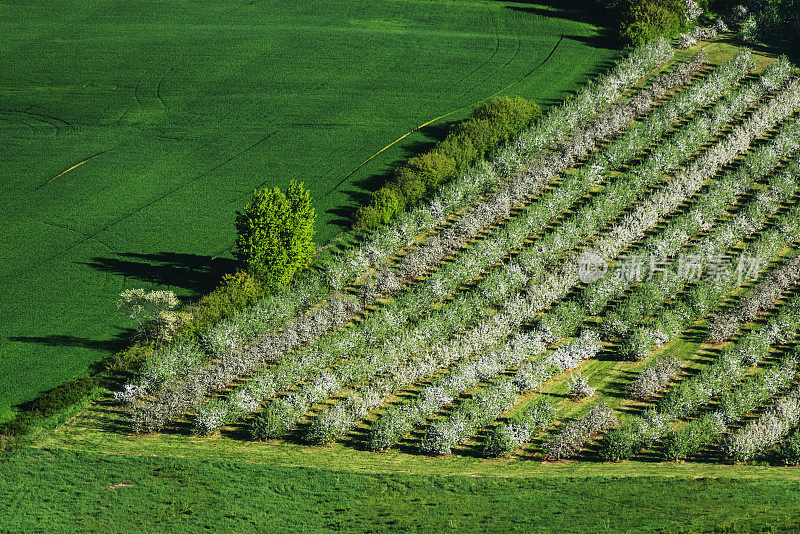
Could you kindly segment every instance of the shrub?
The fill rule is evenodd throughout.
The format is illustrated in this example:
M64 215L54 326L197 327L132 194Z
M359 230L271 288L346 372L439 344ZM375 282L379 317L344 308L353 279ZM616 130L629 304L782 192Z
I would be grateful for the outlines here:
M365 230L377 227L383 224L383 217L379 209L372 205L362 205L357 210L355 216L355 223L354 225L356 229Z
M0 436L20 436L27 433L33 420L32 414L20 414L15 418L0 425Z
M795 430L791 436L778 447L774 454L774 462L782 465L793 466L800 465L800 430Z
M373 200L370 206L375 210L379 217L379 222L384 225L403 209L403 205L402 201L394 190L388 187L384 187L377 191L373 196Z
M412 167L405 166L398 169L395 173L395 177L392 183L387 186L395 190L396 194L404 209L416 203L426 196L427 191L423 177ZM376 205L372 201L370 205Z
M584 448L594 433L607 429L616 424L617 420L612 411L605 403L599 402L590 409L586 415L579 419L573 419L566 422L553 437L543 444L545 459L559 460L576 456Z
M652 396L665 387L670 380L681 370L681 362L672 355L662 355L640 372L630 386L630 390L633 396L637 398L646 398Z
M497 97L482 103L475 109L469 118L454 126L446 138L430 151L412 158L403 166L396 170L391 181L373 194L368 205L360 207L356 213L354 227L365 230L385 224L404 210L413 206L482 157L520 133L540 115L540 109L536 103L520 97Z
M172 310L180 303L172 291L157 290L147 291L143 289L127 289L122 292L117 302L117 307L125 312L127 317L137 322L139 335L148 341L153 340L158 342L169 341L172 337L178 325L176 321L176 315Z
M535 102L519 97L497 97L481 103L472 113L473 118L485 121L492 125L493 135L496 144L508 141L541 115L540 109Z
M651 332L643 328L638 328L623 340L620 346L620 353L623 358L630 361L641 361L648 357L655 346L655 341Z
M416 171L424 183L426 190L430 191L453 178L456 172L456 164L452 157L437 150L434 150L412 158L407 162L407 166Z
M601 453L602 457L606 460L613 461L627 460L634 456L639 450L639 438L638 429L630 425L620 427L611 429L606 436Z
M595 388L589 387L588 379L582 376L580 372L571 376L568 385L568 395L575 401L585 398L592 397L595 393Z
M122 350L115 353L100 363L97 370L103 370L118 371L131 370L139 366L154 350L153 345L136 343Z
M622 25L620 33L623 40L634 46L638 46L660 35L669 35L681 27L680 16L672 12L668 7L649 2L644 2L630 11L629 16L631 20Z
M457 172L464 171L471 164L478 159L478 152L469 136L465 133L454 132L449 135L437 146L437 150L453 159Z
M239 271L223 276L221 284L215 290L201 298L199 302L185 311L190 316L182 330L183 334L198 334L225 318L265 297L268 293L267 287L256 277L245 271Z
M26 433L36 418L47 418L68 407L81 401L99 385L99 378L86 376L71 380L55 388L44 393L26 405L23 412L14 419L0 425L0 434L10 436L18 436Z
M38 417L48 417L65 408L80 401L88 395L99 383L99 378L90 376L78 378L67 382L41 395L29 404L28 412Z
M507 423L502 421L489 432L484 442L484 454L493 457L508 455L517 450L521 444L528 442L537 433L551 424L556 414L555 406L550 404L543 398L538 398L529 407L512 415Z
M666 459L677 461L685 459L689 456L712 444L718 440L726 428L719 414L715 413L709 413L698 418L669 432L663 440L661 448L662 453Z
M630 459L643 448L652 446L669 428L671 424L669 417L659 413L650 408L641 415L629 418L623 425L608 432L602 446L601 455L605 460L616 461Z
M662 36L675 36L696 18L697 11L708 7L706 2L700 2L689 7L689 2L678 0L600 0L604 5L614 13L619 22L621 40L627 45L638 46L652 39Z
M740 39L744 42L753 42L757 40L759 32L758 24L756 18L751 15L744 20L740 26L738 34Z
M237 211L235 222L237 237L233 254L235 258L243 263L249 272L260 278L267 288L274 289L288 284L296 272L309 266L315 255L315 247L313 241L315 213L311 203L309 192L299 182L292 180L285 194L277 187L271 190L254 191L251 203L241 212Z
M484 157L493 147L499 138L493 130L492 125L489 121L470 117L454 127L453 132L457 135L463 135L470 139L479 158Z

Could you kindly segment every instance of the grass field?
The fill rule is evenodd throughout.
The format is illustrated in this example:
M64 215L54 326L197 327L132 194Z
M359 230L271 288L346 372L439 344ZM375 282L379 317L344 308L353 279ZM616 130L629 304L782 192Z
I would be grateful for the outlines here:
M556 468L551 476L535 476L542 471L534 467L526 477L483 477L360 473L312 468L249 464L241 461L145 457L122 457L54 450L34 450L18 455L0 467L1 530L16 532L45 530L122 532L155 530L162 531L312 532L327 531L395 532L400 531L437 532L711 532L793 531L800 526L792 511L800 494L798 479L768 480L672 474L617 478L613 469L584 474Z
M285 185L292 178L303 179L316 199L318 241L325 243L346 226L350 210L399 160L442 134L439 126L466 115L470 105L497 92L524 95L546 105L561 100L615 56L580 6L586 2L555 3L479 1L278 2L274 1L143 2L47 1L33 3L0 2L0 198L3 206L0 278L0 417L8 408L87 370L87 366L116 347L127 326L115 315L114 302L122 288L167 286L190 298L210 289L229 266L233 211L243 206L254 187ZM438 122L399 143L344 180L362 161L420 124L452 112Z

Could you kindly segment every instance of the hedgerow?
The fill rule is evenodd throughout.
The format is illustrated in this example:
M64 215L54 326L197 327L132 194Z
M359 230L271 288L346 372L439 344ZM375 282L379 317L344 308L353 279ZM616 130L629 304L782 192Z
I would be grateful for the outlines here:
M447 136L430 151L412 158L404 165L396 170L392 180L372 194L370 202L359 208L356 214L355 227L365 230L387 223L403 211L414 206L475 162L518 135L540 116L541 111L535 102L519 97L496 97L482 103L474 109L470 117L455 125Z

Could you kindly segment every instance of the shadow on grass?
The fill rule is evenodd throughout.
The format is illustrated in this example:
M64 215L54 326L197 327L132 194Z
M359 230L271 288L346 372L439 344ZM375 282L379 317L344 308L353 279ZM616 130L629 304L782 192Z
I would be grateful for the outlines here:
M152 254L129 253L121 253L113 257L95 257L85 264L99 271L123 276L140 282L162 286L178 287L189 290L196 295L206 294L216 288L223 275L235 271L236 263L234 259L182 253L161 252Z
M769 35L763 42L755 43L748 43L747 46L759 53L778 56L781 55L786 55L791 62L796 65L800 65L800 47L797 40L797 30L793 29L790 24L786 23L769 34ZM743 43L734 35L721 39L720 42L739 46Z
M112 355L129 347L136 337L136 331L132 329L122 329L110 339L93 339L68 335L56 334L45 336L10 336L6 339L11 342L34 343L49 347L63 348L74 347L98 351L105 353L101 358L88 364L88 369L91 374L97 373L105 369Z
M45 336L11 336L6 339L12 342L35 343L50 347L76 347L107 352L115 352L121 350L130 345L133 334L133 330L124 330L117 334L112 339L100 340L66 335L56 334Z
M608 49L619 49L621 45L615 26L616 23L607 10L601 7L596 0L495 0L507 4L507 8L512 10L544 17L555 17L598 27L598 33L593 36L565 36L568 38L580 41L592 47Z

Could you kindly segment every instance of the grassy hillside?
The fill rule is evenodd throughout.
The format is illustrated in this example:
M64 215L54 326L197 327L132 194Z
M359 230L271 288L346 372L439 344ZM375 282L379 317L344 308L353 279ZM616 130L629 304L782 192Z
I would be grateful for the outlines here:
M82 0L62 2L0 2L0 199L3 206L0 281L0 411L80 373L114 347L126 326L115 316L114 301L122 288L165 285L188 297L210 289L224 270L233 236L232 216L255 187L286 185L291 178L303 179L317 201L317 239L324 243L343 228L353 206L396 162L440 134L439 125L463 117L472 103L499 91L531 97L545 105L559 101L613 57L577 2L575 11L531 3L485 1L269 2L189 1L104 2ZM386 151L344 181L359 164L418 125L451 112L455 112Z

